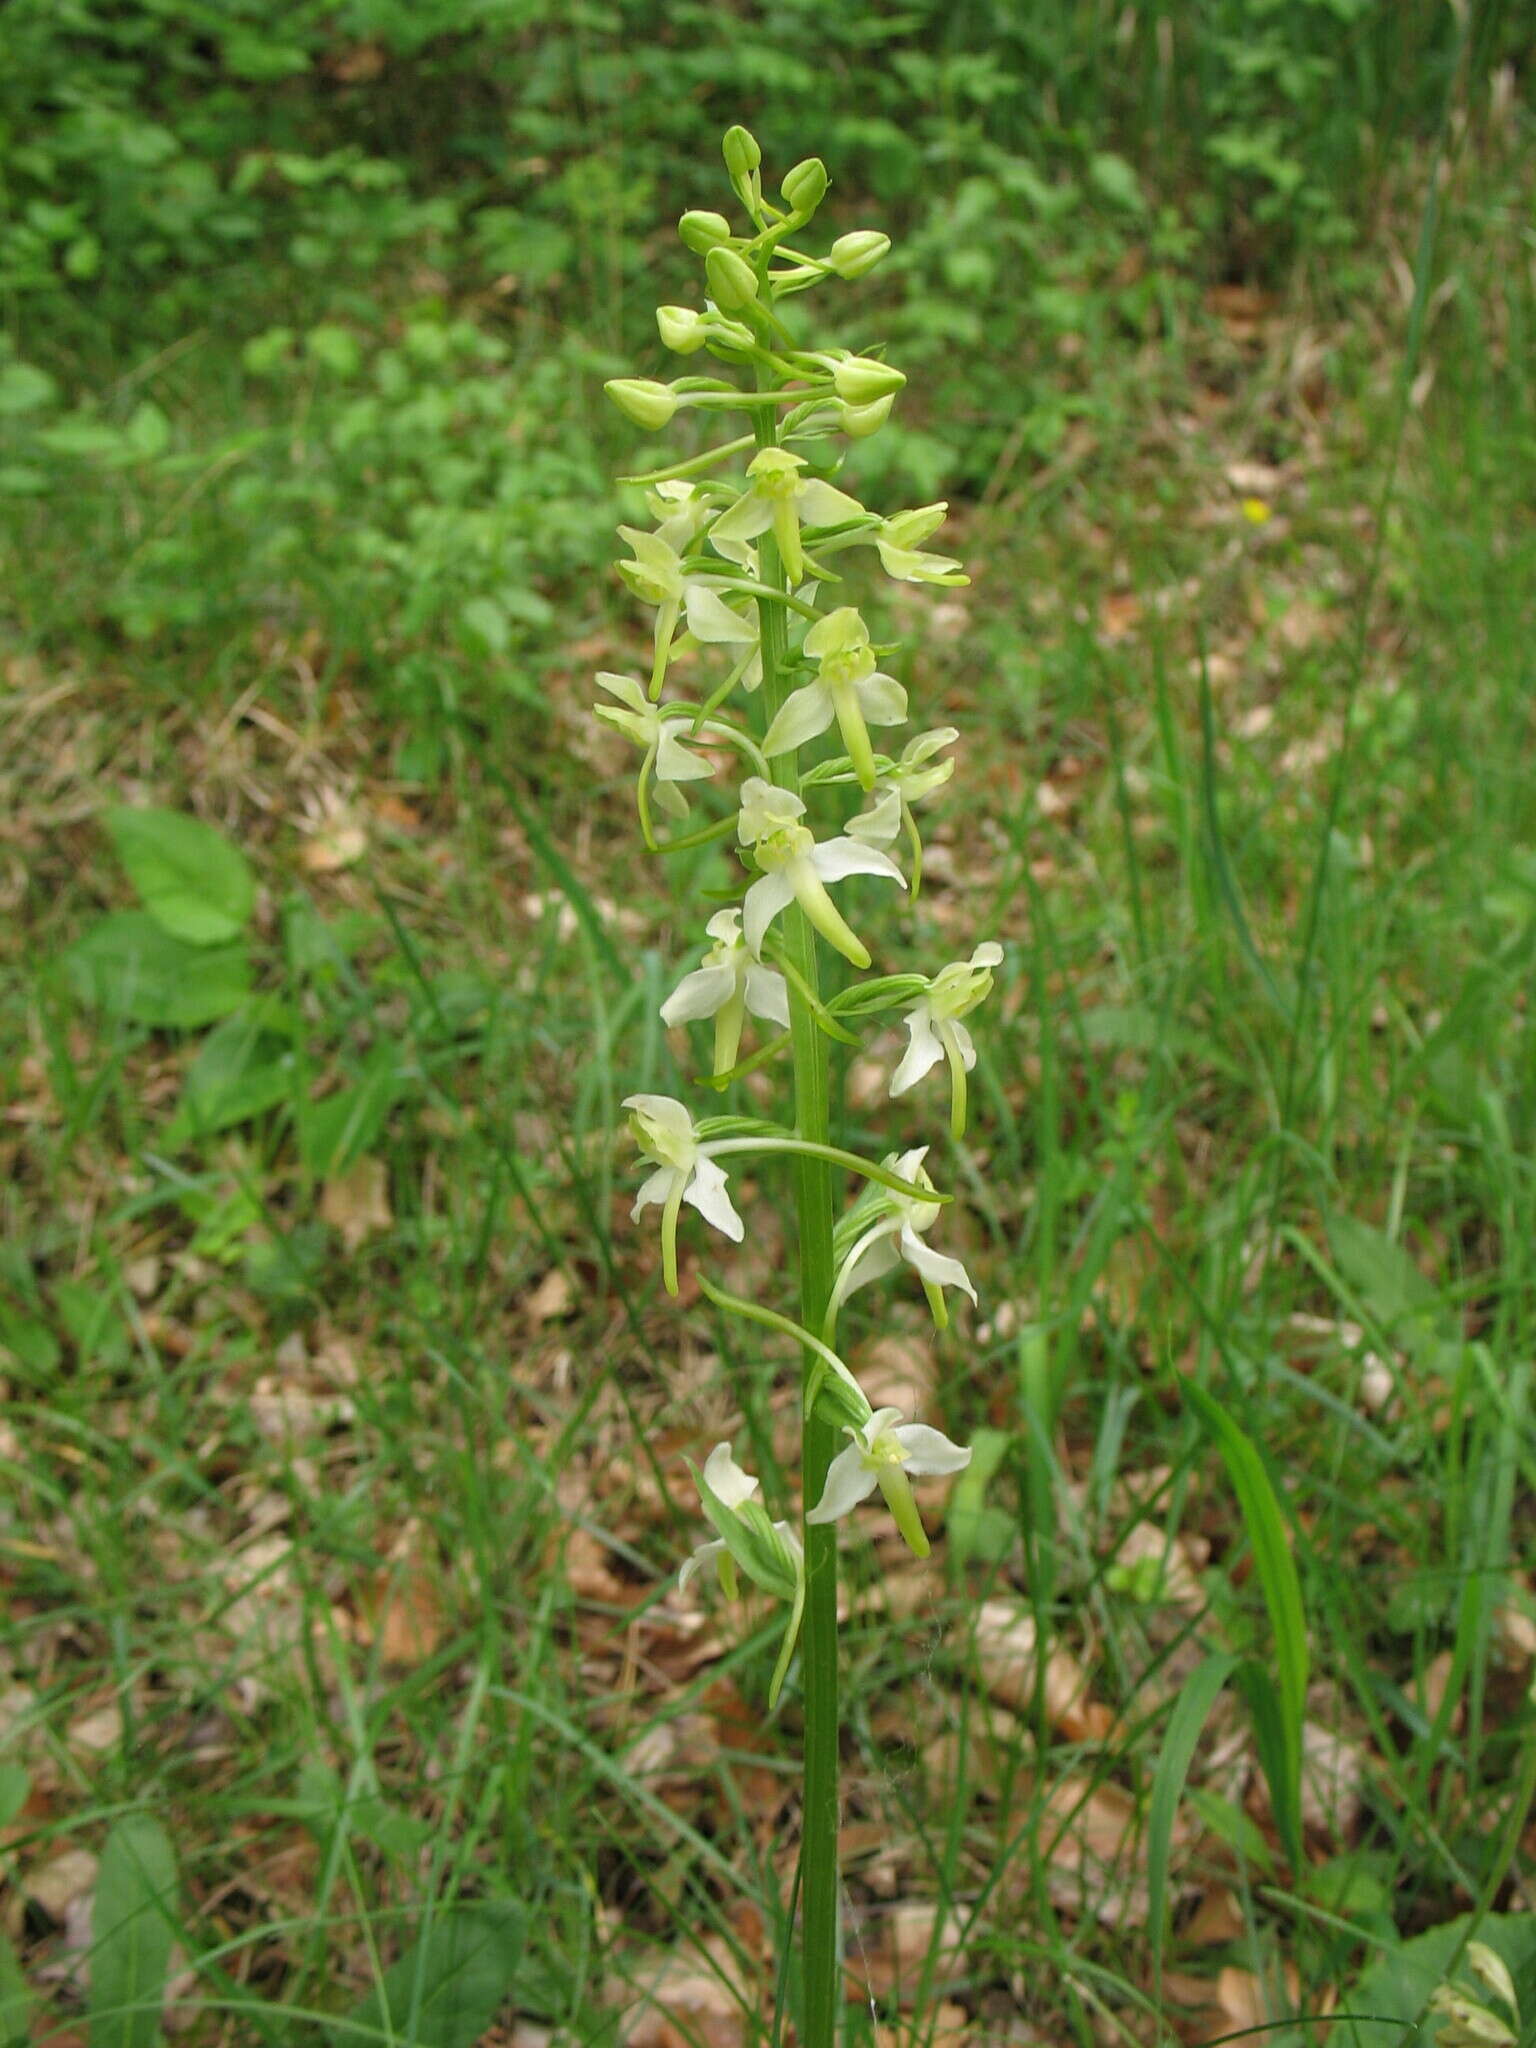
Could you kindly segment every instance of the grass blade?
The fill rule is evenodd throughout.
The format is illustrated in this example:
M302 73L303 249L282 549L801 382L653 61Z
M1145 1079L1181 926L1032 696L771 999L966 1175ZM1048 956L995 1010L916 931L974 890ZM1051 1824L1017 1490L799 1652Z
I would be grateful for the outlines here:
M1300 1585L1278 1496L1257 1447L1205 1389L1185 1378L1181 1390L1219 1449L1236 1493L1251 1546L1273 1633L1278 1689L1274 1699L1280 1748L1264 1742L1276 1816L1293 1868L1300 1868L1301 1844L1300 1797L1303 1725L1309 1669L1309 1651Z
M1149 1923L1153 1944L1155 1999L1160 2010L1167 1920L1165 1908L1168 1865L1176 1812L1199 1737L1213 1704L1239 1660L1229 1652L1212 1653L1191 1675L1176 1698L1153 1779L1146 1827L1146 1852L1149 1898Z

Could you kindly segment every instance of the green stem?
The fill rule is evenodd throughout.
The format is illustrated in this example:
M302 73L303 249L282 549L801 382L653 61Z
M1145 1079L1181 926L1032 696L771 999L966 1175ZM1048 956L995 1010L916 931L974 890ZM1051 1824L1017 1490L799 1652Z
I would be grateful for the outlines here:
M800 2038L804 2048L836 2048L840 1998L838 1826L839 1739L836 1524L802 1526L806 1566L806 1596L803 1626L804 1760L801 1927L803 2004ZM811 1147L830 1146L829 1060L815 1011L820 1007L818 949L814 931L797 905L784 915L785 952L795 971L789 982L796 1133ZM831 1163L809 1150L795 1162L801 1323L808 1332L820 1328L834 1279ZM786 592L777 548L770 533L759 544L759 568L765 593L758 601L765 718L771 720L785 702ZM811 1506L821 1499L837 1442L836 1428L812 1409L802 1420L802 1500ZM771 764L778 785L799 793L796 757L789 752ZM763 413L756 424L759 447L775 445L773 416ZM802 1365L807 1383L816 1364L815 1354L807 1348Z

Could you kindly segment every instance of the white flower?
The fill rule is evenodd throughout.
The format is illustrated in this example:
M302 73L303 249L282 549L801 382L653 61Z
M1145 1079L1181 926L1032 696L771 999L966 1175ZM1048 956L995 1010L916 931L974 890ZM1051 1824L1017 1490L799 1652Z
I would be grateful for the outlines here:
M919 544L943 522L948 502L940 502L900 513L882 521L872 536L887 574L897 580L947 586L964 585L970 581L958 561L922 551Z
M687 800L677 784L711 777L711 766L689 751L683 738L693 730L693 706L651 703L640 683L629 677L601 671L596 677L597 684L619 700L618 705L594 705L595 717L627 735L646 751L639 778L643 820L647 780L654 779L657 805L674 817L687 816Z
M656 536L680 556L714 516L715 506L708 493L684 479L662 479L645 494L647 507L656 523Z
M803 798L751 776L744 784L737 833L742 846L751 848L762 874L748 889L742 906L746 943L758 958L770 922L793 901L797 901L816 930L854 965L862 969L870 966L870 954L842 918L827 893L826 885L857 874L884 876L906 886L902 873L888 854L842 837L819 845L802 821L805 808Z
M930 1547L910 1489L909 1476L947 1476L966 1468L972 1452L953 1443L939 1431L923 1424L902 1424L898 1407L878 1408L864 1425L844 1428L851 1443L831 1461L821 1501L806 1516L807 1524L823 1525L845 1517L878 1486L905 1540L917 1556L926 1557Z
M857 1289L887 1275L905 1261L919 1274L937 1328L947 1328L948 1315L942 1289L957 1286L976 1306L977 1296L963 1263L931 1249L923 1239L941 1213L942 1204L904 1195L878 1184L851 1215L850 1225L867 1217L841 1262L828 1304L827 1323L830 1329L844 1301ZM903 1179L929 1189L934 1186L923 1165L928 1147L923 1146L884 1160L885 1167Z
M673 1026L710 1017L715 1019L714 1074L723 1075L736 1065L745 1015L749 1013L787 1029L790 1022L787 985L783 976L755 959L740 933L741 912L731 907L714 914L705 929L716 942L700 967L685 976L660 1009L664 1023Z
M842 607L827 614L807 633L803 647L819 663L816 681L793 692L777 712L764 739L763 750L770 758L798 748L836 722L859 780L866 791L875 785L876 771L867 725L889 726L901 724L907 716L907 694L899 682L877 669L866 626L856 608Z
M679 1573L679 1587L684 1589L707 1563L713 1562L727 1596L736 1597L738 1566L759 1589L790 1603L790 1612L769 1690L769 1705L775 1704L792 1655L801 1620L805 1594L804 1554L798 1534L786 1521L770 1522L766 1510L754 1498L759 1482L735 1463L728 1442L715 1446L697 1479L705 1514L717 1535L696 1548Z
M913 738L904 749L900 759L879 770L874 783L872 804L848 823L848 834L870 845L885 847L894 843L905 823L917 842L910 816L911 806L942 786L954 774L954 759L936 761L932 757L959 737L958 728L942 727L929 730Z
M649 1205L662 1205L663 1277L668 1294L678 1293L676 1235L679 1206L686 1200L715 1228L734 1242L742 1242L745 1229L727 1194L725 1173L710 1157L710 1147L700 1140L693 1119L683 1104L665 1096L638 1094L625 1099L623 1106L632 1111L631 1129L639 1148L657 1169L642 1183L631 1211L632 1221Z
M652 699L659 697L666 664L680 616L686 619L687 630L699 641L747 646L757 642L757 627L727 605L715 587L719 579L684 574L681 553L658 534L651 534L623 525L617 531L632 549L632 557L617 564L618 572L640 601L657 606L654 636L655 656L650 692Z
M748 466L749 488L715 523L711 531L712 543L724 553L726 543L749 541L772 529L783 565L792 586L799 583L805 570L801 526L830 527L866 517L863 507L854 499L821 480L800 478L799 471L806 467L805 458L775 446L760 450Z
M758 1491L759 1481L736 1464L729 1444L722 1442L714 1447L705 1462L703 1478L719 1505L733 1512L749 1500ZM679 1590L684 1589L707 1561L714 1561L728 1596L735 1598L734 1570L724 1538L716 1538L697 1547L681 1568L678 1580Z
M905 1093L926 1075L941 1058L948 1059L951 1074L952 1124L957 1136L964 1130L967 1073L975 1066L976 1054L971 1034L961 1020L985 999L993 984L992 970L1002 962L1002 948L993 941L976 946L969 962L952 962L930 979L925 995L905 1016L909 1045L890 1082L892 1097Z

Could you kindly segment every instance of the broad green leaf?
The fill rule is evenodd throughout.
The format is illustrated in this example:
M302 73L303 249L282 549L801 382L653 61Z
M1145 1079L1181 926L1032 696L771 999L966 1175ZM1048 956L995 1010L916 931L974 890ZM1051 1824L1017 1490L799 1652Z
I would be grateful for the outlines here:
M985 1427L974 1430L970 1435L971 1461L952 1486L945 1518L947 1539L955 1563L960 1567L973 1558L995 1563L1005 1557L1020 1533L1017 1516L986 1500L986 1492L1014 1440L1009 1432Z
M510 1901L489 1901L445 1909L426 1935L385 1971L374 1992L349 2014L345 2024L327 2029L332 2048L353 2048L373 2030L380 2039L412 2044L412 2048L475 2048L517 1981L524 1954L525 1915Z
M1420 1273L1403 1247L1376 1229L1345 1213L1334 1213L1326 1221L1329 1244L1344 1279L1387 1332L1426 1362L1434 1362L1442 1346L1442 1333L1450 1334L1441 1300L1428 1280Z
M317 1176L329 1177L342 1172L374 1144L401 1086L397 1049L391 1044L377 1046L369 1056L360 1080L319 1102L302 1106L299 1121L299 1149L306 1169Z
M247 1121L288 1098L292 1090L295 1060L291 1047L267 1027L274 1013L268 1001L240 1011L222 1021L208 1035L188 1071L177 1111L162 1135L161 1144L173 1152L196 1137L209 1135Z
M0 367L0 415L18 415L52 403L57 395L57 384L50 374L26 362L12 362Z
M1467 1914L1410 1940L1372 1964L1353 1988L1330 2029L1343 2048L1410 2048L1424 2037L1416 2029L1432 1993L1451 1980L1483 2005L1489 1996L1463 1964L1448 1981L1448 1973L1470 1938L1484 1943L1502 1958L1512 1977L1525 2028L1522 2038L1529 2042L1532 2019L1536 2016L1536 1915L1488 1915L1475 1922Z
M1091 157L1088 167L1088 180L1100 196L1113 204L1131 212L1144 211L1145 202L1135 171L1124 158L1109 152L1100 152Z
M483 596L469 600L460 611L460 625L465 635L477 649L495 656L505 655L510 644L510 628L506 611L493 599Z
M135 408L127 424L125 436L135 455L142 460L153 460L165 453L170 444L171 430L169 421L163 410L151 400L143 400Z
M30 1791L30 1780L28 1772L16 1764L0 1764L0 1828L9 1827L21 1812Z
M32 2003L32 1996L9 1941L0 1933L0 2048L23 2048L29 2037L28 2024Z
M1170 1851L1177 1811L1199 1736L1214 1703L1238 1661L1230 1653L1213 1653L1191 1673L1175 1702L1154 1775L1147 1816L1146 1839L1150 1930L1154 1947L1154 1968L1159 2004L1166 1930L1164 1907Z
M81 1000L124 1019L155 1027L198 1028L241 1008L250 995L250 964L244 945L216 947L192 945L172 936L148 912L119 912L102 919L63 955L63 964Z
M10 1359L35 1382L51 1380L60 1365L62 1353L58 1339L48 1323L0 1299L0 1359Z
M218 945L238 938L248 920L254 901L254 883L244 856L221 833L194 817L166 809L117 807L107 812L105 822L129 879L144 906L170 935L196 945Z
M1300 1868L1301 1842L1300 1797L1303 1724L1309 1668L1309 1651L1300 1586L1279 1501L1257 1448L1208 1392L1192 1380L1183 1379L1182 1392L1218 1446L1238 1499L1273 1631L1277 1688L1271 1693L1276 1719L1259 1730L1261 1742L1276 1733L1280 1745L1272 1757L1282 1782L1270 1781L1277 1820L1295 1867Z
M90 1969L90 2048L155 2048L161 2033L161 2015L170 1956L176 1930L176 1867L173 1847L163 1827L148 1815L133 1814L118 1822L107 1839L99 1867L93 1911Z

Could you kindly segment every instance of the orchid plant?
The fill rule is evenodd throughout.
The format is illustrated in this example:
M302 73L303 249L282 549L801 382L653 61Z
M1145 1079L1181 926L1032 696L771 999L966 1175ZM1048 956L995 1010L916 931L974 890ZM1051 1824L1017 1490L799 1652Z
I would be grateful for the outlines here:
M863 894L844 885L880 881L895 904L918 896L922 843L915 814L954 774L952 726L915 731L895 753L877 752L873 732L900 732L912 716L907 689L887 671L860 610L845 602L836 557L868 545L888 578L942 587L967 581L960 564L923 546L944 519L944 504L879 515L834 483L842 442L879 431L906 379L878 355L803 342L784 302L827 283L860 279L891 246L876 230L846 232L819 256L801 241L829 186L818 158L798 163L767 198L757 142L740 126L724 137L725 165L746 225L707 210L684 213L678 232L704 265L703 307L660 306L661 343L680 356L707 355L732 375L613 379L608 394L640 428L659 433L682 411L736 414L747 431L626 482L645 489L653 527L622 526L621 579L651 615L649 676L599 675L596 715L640 746L637 804L645 846L659 853L734 836L740 867L734 901L707 918L702 960L679 980L660 1011L668 1027L713 1024L708 1084L717 1091L777 1059L787 1066L784 1117L697 1116L672 1097L636 1093L626 1104L646 1172L633 1212L659 1207L663 1286L676 1297L684 1207L733 1244L745 1236L723 1163L748 1154L786 1159L792 1169L799 1265L799 1316L733 1296L701 1274L702 1291L723 1309L797 1340L803 1360L801 1505L776 1521L725 1442L694 1472L710 1536L681 1567L684 1588L710 1563L730 1595L743 1577L787 1610L768 1700L774 1705L800 1651L806 1779L801 1853L802 2043L835 2048L839 2013L837 1596L838 1534L876 1494L918 1557L930 1547L910 1481L961 1471L971 1454L930 1425L872 1405L838 1350L840 1313L856 1289L915 1275L938 1330L948 1327L950 1292L977 1299L964 1264L941 1248L950 1200L929 1175L925 1143L872 1162L832 1144L832 1045L884 1013L905 1024L908 1046L889 1076L889 1096L906 1099L942 1064L950 1076L950 1132L963 1137L975 1047L964 1019L988 996L1002 949L990 940L933 973L866 974L873 955L856 928ZM734 762L743 773L723 815L691 828L690 797L702 803ZM864 1186L839 1219L833 1196L840 1176ZM698 696L673 693L672 672L706 675ZM841 830L825 813L843 801Z

